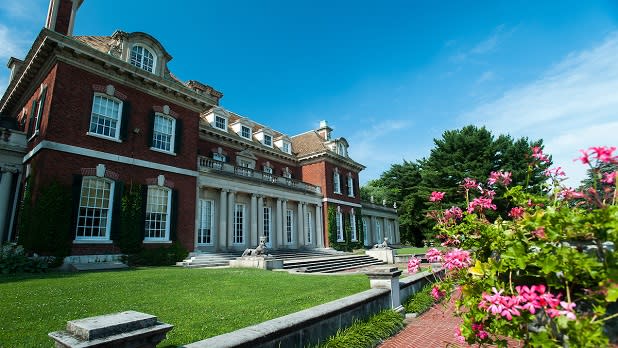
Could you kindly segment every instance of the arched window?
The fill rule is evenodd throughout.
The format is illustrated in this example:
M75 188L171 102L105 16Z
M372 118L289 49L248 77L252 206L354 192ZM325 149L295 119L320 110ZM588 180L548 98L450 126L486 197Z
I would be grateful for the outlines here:
M154 72L155 62L155 57L151 51L144 47L139 45L136 45L132 47L130 55L130 64L149 72Z

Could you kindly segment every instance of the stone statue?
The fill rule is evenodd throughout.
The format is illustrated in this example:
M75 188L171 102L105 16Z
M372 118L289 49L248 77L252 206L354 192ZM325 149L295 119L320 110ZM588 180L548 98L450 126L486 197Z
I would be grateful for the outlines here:
M266 251L265 238L260 238L260 242L258 246L254 249L250 248L248 248L243 252L242 257L253 256L266 256Z
M382 249L389 248L388 243L388 239L389 238L385 237L383 243L379 243L374 245L374 248L378 248Z

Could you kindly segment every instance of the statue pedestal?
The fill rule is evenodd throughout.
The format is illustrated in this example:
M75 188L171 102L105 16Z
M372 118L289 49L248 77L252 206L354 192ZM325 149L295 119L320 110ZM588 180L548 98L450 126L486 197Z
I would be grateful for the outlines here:
M235 268L256 268L268 270L279 269L283 269L283 260L275 259L271 257L265 256L247 256L243 257L239 257L234 260L230 260L230 267Z
M395 262L395 250L390 248L374 248L365 251L366 255L367 255L380 260L389 264L394 264Z

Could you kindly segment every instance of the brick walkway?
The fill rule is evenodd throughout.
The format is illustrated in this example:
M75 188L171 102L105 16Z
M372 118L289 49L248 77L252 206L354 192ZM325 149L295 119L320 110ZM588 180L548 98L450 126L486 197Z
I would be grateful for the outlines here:
M455 339L455 328L459 326L462 320L454 315L455 306L453 297L451 301L446 307L442 304L436 305L427 312L416 318L407 319L405 328L395 336L389 339L379 346L381 348L437 348L474 347L467 344L459 344ZM516 342L512 342L509 346L515 348L521 345Z

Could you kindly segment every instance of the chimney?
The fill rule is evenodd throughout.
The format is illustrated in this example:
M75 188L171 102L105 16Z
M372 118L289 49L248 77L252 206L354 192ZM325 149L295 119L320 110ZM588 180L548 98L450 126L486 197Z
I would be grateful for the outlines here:
M318 133L324 140L329 141L331 137L331 132L332 130L333 129L328 126L327 121L323 120L321 121L320 122L320 127L317 131Z
M84 0L50 0L50 2L46 21L45 28L55 31L60 34L68 36L72 35L75 17L77 11Z
M10 75L9 82L15 77L18 70L19 70L23 63L23 61L18 59L14 57L11 57L8 62L7 66L10 70Z

